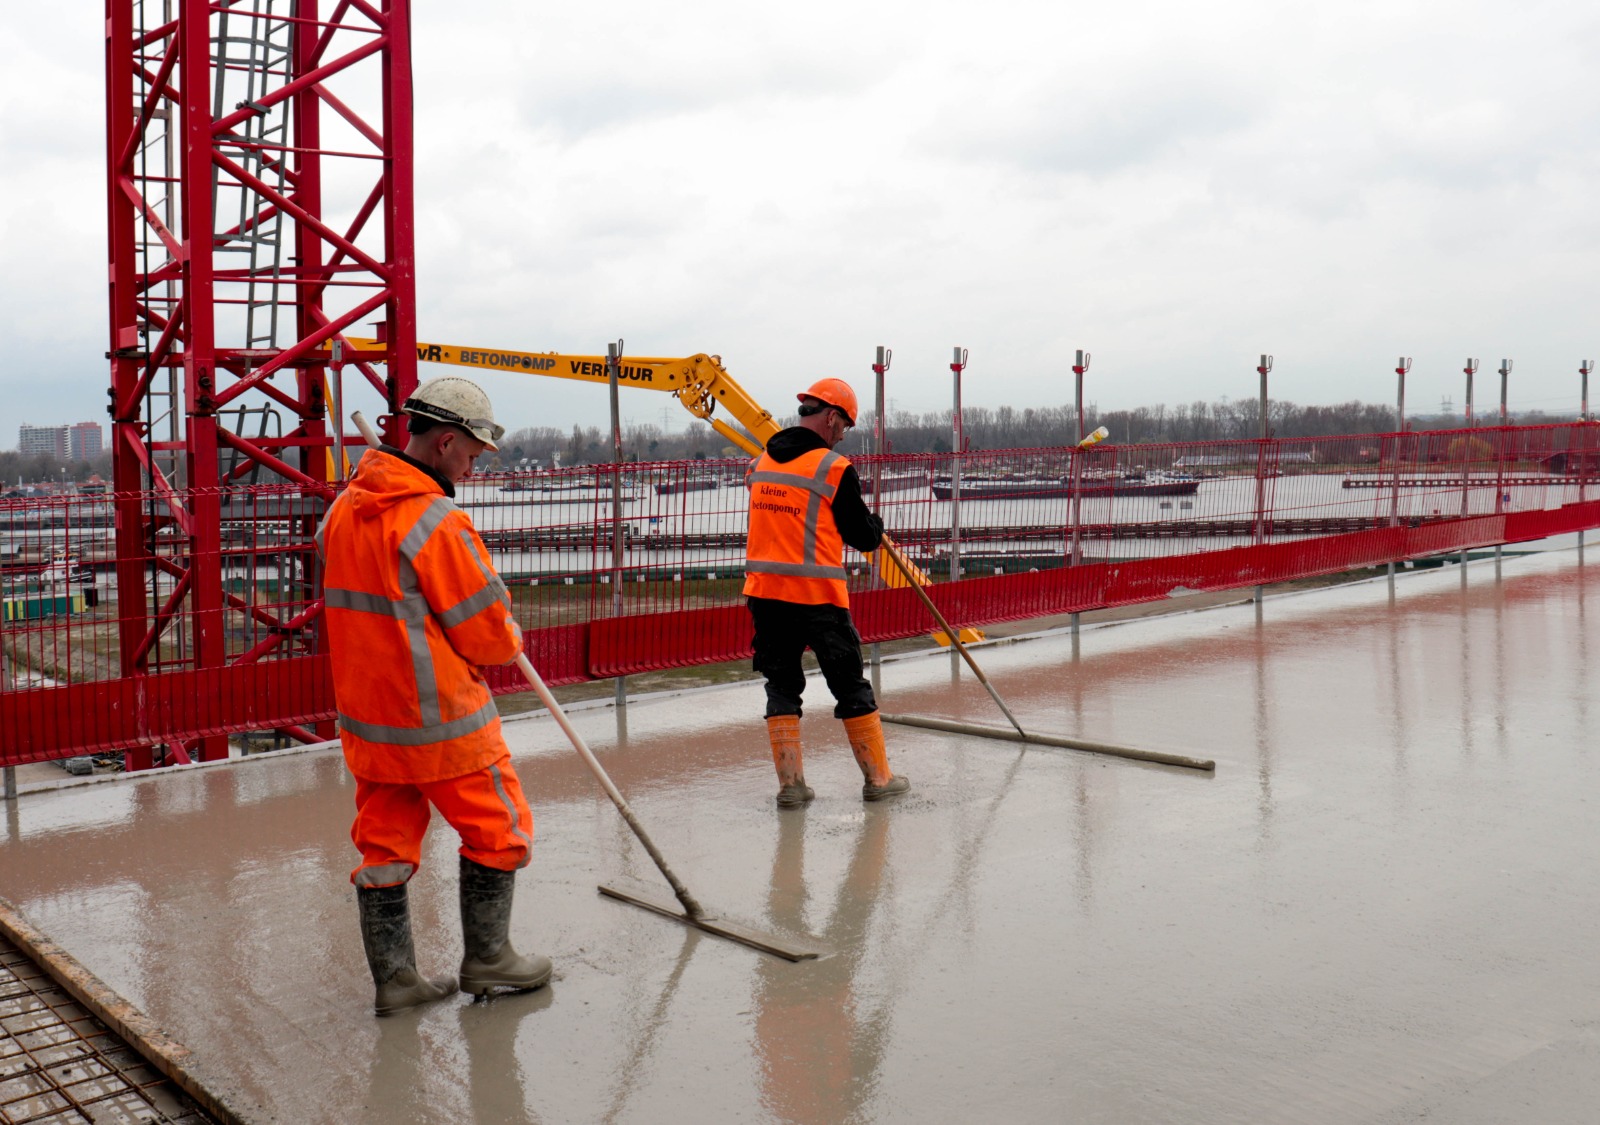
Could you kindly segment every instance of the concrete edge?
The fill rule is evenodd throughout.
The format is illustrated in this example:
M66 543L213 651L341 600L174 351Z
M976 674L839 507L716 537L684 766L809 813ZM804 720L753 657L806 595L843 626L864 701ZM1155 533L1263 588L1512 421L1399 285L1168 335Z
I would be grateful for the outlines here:
M130 774L121 773L32 784L19 788L18 796L65 790L82 786L166 776L170 770L201 769L325 750L339 746L338 738L326 742L300 745L233 757ZM1250 587L1239 587L1239 600L1192 608L1181 607L1181 598L1168 598L1169 612L1125 619L1080 624L1080 633L1130 626L1156 617L1169 618L1232 608L1254 601ZM760 681L752 679L631 694L627 701L643 703L675 698L683 695L744 688ZM969 651L1061 636L1072 631L1069 624L966 644ZM1389 580L1384 574L1331 586L1321 586L1267 594L1268 601L1318 594L1334 588L1365 585ZM929 648L880 656L879 664L890 664L948 656L952 650L942 645ZM614 699L598 697L561 704L564 712L597 711L616 708ZM1505 551L1505 560L1577 552L1577 546ZM502 724L552 719L551 712L541 708L501 718ZM1432 576L1436 567L1415 570L1396 571L1397 582ZM807 671L808 680L820 677L820 671ZM1449 560L1460 552L1450 552L1440 557Z
M249 1125L248 1120L237 1113L187 1068L193 1053L156 1025L147 1015L91 973L60 945L30 924L10 901L0 897L0 932L37 962L75 1000L137 1051L147 1062L224 1125Z
M339 745L338 739L324 742L299 745L206 761L202 761L131 773L121 771L89 776L63 778L55 781L35 782L18 786L18 798L38 793L54 792L90 786L123 782L135 782L168 776L173 772L203 770L326 750ZM19 763L20 765L47 764L57 759L46 759L40 763Z

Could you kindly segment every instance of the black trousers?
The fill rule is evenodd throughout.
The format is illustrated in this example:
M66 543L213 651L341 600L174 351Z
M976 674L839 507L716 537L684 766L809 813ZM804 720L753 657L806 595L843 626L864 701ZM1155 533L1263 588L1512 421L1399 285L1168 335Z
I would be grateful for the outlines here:
M861 641L847 609L828 604L812 605L752 597L746 599L754 624L754 669L766 677L767 717L802 714L802 697L806 683L801 656L808 646L815 654L826 682L836 701L834 717L844 719L870 714L878 709L870 683L864 676Z

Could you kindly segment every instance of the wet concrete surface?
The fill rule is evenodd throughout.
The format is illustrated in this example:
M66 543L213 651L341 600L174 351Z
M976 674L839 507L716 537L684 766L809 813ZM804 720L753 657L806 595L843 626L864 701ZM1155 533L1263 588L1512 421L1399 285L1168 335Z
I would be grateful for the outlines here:
M548 718L509 722L506 729L537 816L536 856L521 881L513 929L520 945L555 958L556 981L541 992L375 1020L348 881L351 784L335 751L319 751L28 795L5 812L0 893L199 1055L204 1079L255 1121L1219 1122L1594 1121L1600 1100L1600 962L1592 955L1599 912L1587 880L1600 865L1600 758L1591 747L1591 614L1600 615L1600 569L1566 553L1509 561L1498 585L1491 564L1404 576L1392 605L1382 581L1271 600L1259 629L1248 605L1086 631L1077 661L1063 634L981 648L978 658L1021 722L1040 730L1216 758L1216 776L907 728L890 728L891 762L915 784L903 801L863 807L858 773L816 681L803 731L816 802L804 812L776 812L757 687L738 685L573 715L671 863L703 902L747 924L813 935L831 954L792 965L598 896L595 885L618 876L655 880L652 866ZM981 686L942 655L884 666L884 708L984 723L1000 721ZM412 896L421 964L446 971L460 958L451 832L437 823Z

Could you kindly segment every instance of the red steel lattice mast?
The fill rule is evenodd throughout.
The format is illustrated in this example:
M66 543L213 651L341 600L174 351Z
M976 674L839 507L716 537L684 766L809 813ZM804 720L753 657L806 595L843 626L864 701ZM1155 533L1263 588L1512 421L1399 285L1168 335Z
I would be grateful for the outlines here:
M282 583L295 589L269 605L228 588L223 569L241 556L229 543L305 545L338 475L327 417L330 393L341 404L335 342L367 321L380 322L383 350L342 354L383 396L390 415L415 385L412 118L408 0L189 0L107 0L107 137L110 309L110 404L116 516L116 590L121 674L224 670L315 653L319 645L312 556L276 560ZM226 736L217 733L173 750L177 760L226 756ZM287 486L273 503L236 496L237 485L266 481ZM129 752L130 768L152 764L149 747ZM199 676L196 690L237 681Z

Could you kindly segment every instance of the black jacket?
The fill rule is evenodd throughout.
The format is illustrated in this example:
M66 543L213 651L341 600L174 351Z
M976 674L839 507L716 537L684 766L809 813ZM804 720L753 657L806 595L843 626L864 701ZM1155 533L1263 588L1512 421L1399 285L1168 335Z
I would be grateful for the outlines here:
M883 522L866 507L861 490L859 477L853 465L845 470L832 503L834 521L844 542L863 553L879 548L883 531ZM812 450L828 448L821 436L804 427L794 426L780 431L769 440L766 450L775 462L786 463Z

